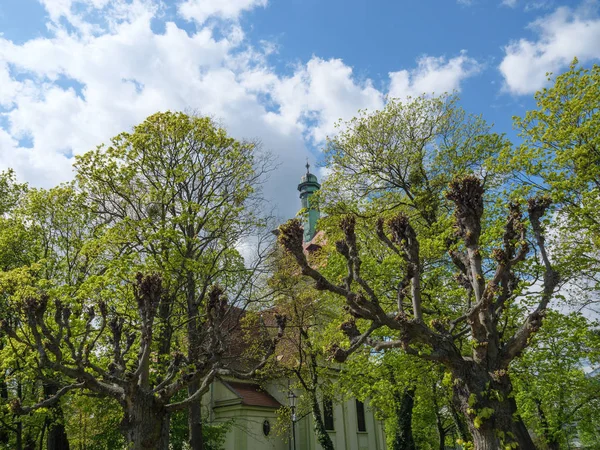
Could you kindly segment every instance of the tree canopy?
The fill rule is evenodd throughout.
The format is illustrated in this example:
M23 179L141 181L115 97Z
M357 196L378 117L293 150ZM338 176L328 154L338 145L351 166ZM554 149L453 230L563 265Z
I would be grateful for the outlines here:
M461 448L475 450L597 448L600 441L600 327L594 312L598 297L599 239L600 67L584 68L575 60L568 71L553 78L551 86L536 93L537 108L513 119L522 141L516 146L479 116L465 112L456 94L388 100L380 111L360 111L328 139L323 152L328 177L306 205L321 210L316 242L307 246L300 220L294 218L279 227L277 239L260 188L274 165L256 142L235 139L210 118L175 112L160 112L76 159L74 181L45 190L19 183L13 171L0 173L0 448L32 449L105 448L164 449L171 448L216 449L221 445L228 425L212 426L202 417L201 398L218 377L260 380L278 378L301 393L297 411L310 415L321 448L334 449L327 424L334 402L355 398L365 403L386 426L388 447L394 450Z

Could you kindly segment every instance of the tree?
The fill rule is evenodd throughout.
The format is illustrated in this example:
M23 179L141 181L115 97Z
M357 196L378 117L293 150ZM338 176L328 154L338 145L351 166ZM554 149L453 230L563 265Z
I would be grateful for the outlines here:
M453 379L453 390L465 414L476 449L498 448L501 443L533 449L531 438L517 413L508 371L510 364L527 347L529 339L538 329L560 279L549 259L544 240L542 217L551 204L548 198L532 198L528 204L529 225L522 215L520 205L511 203L503 224L498 215L499 208L492 203L484 208L484 188L497 197L494 187L499 181L488 161L508 144L502 137L489 133L489 129L477 119L467 120L445 101L419 99L415 103L401 106L394 101L382 111L354 119L340 137L333 140L331 165L335 180L348 176L344 185L365 193L362 208L348 207L348 193L340 189L334 197L339 210L352 212L340 219L341 239L335 242L335 252L329 255L328 265L345 266L345 273L312 267L302 251L301 225L293 220L280 228L279 242L295 259L302 273L314 281L316 289L343 297L349 317L341 326L350 341L332 348L332 355L341 362L366 343L379 351L397 347L409 354L445 365ZM387 200L393 211L373 224L372 216L382 215L380 198ZM522 297L536 303L529 312L519 308L516 299ZM356 230L357 219L368 231L360 235L365 247L359 247ZM379 340L373 338L374 330L380 330L390 338ZM532 251L526 233L530 226L536 252ZM541 290L531 289L536 279L543 280ZM339 234L328 229L328 238L335 239ZM479 171L479 178L467 173ZM451 267L459 274L453 279Z
M6 277L4 281L16 287L11 294L14 307L22 310L23 318L13 317L0 323L3 331L14 341L35 351L41 368L60 374L71 383L63 386L53 395L34 405L24 406L18 401L13 401L12 410L18 414L26 414L36 409L51 407L73 389L87 389L101 396L115 399L120 404L124 414L121 427L128 444L132 449L168 449L168 429L165 425L165 419L169 413L186 408L190 402L199 401L218 373L231 375L232 371L223 366L222 358L227 348L226 327L223 323L230 309L220 287L215 287L211 290L207 304L207 325L203 333L203 346L197 360L189 361L180 353L174 354L167 376L161 383L153 383L151 354L154 341L153 326L161 296L161 278L156 275L144 276L140 273L132 287L112 284L105 287L104 295L114 291L118 300L131 306L132 299L137 306L137 318L118 313L103 301L97 302L97 309L92 306L75 311L57 299L52 299L47 292L38 292L39 286L30 286L12 277ZM202 380L200 388L184 400L172 402L174 395L198 379ZM269 344L266 354L270 354L283 333L283 322L280 318L278 335ZM126 320L133 321L134 328L126 328ZM265 357L258 367L267 363ZM4 285L5 296L8 288Z
M263 272L270 246L265 245L265 237L270 235L265 219L261 217L260 181L269 169L267 155L260 156L254 143L238 141L230 137L209 118L167 112L154 114L133 129L133 133L123 133L113 139L109 148L101 147L79 158L76 164L78 184L88 192L92 209L104 219L110 228L107 237L116 248L117 258L128 264L137 264L161 273L164 285L164 295L159 306L161 345L159 357L167 366L174 329L186 328L189 360L198 359L204 310L211 285L218 282L226 289L233 303L259 295L256 285ZM188 412L190 446L194 449L203 449L200 403L191 401ZM256 239L255 252L248 266L235 247L242 241ZM200 388L200 381L196 380L188 386L188 394L192 395Z
M342 368L340 378L340 385L361 401L369 398L370 404L380 419L385 420L386 432L389 448L396 450L415 449L415 440L413 434L413 412L418 376L423 382L422 371L423 367L414 366L412 358L393 350L388 350L372 356L369 351L365 350L350 357ZM426 383L418 383L423 385L427 388Z
M377 417L385 421L386 433L389 448L394 450L436 448L444 449L451 437L462 437L466 442L469 438L468 431L464 436L458 435L454 415L461 421L460 412L454 411L455 407L452 401L451 388L443 379L444 373L443 369L430 362L405 354L399 349L389 349L375 353L368 347L350 356L341 369L339 388L349 392L357 398L363 400L367 398Z
M512 369L517 401L525 421L540 438L542 446L551 450L566 448L578 437L582 445L596 443L597 435L587 442L586 431L592 430L599 420L600 390L600 380L595 376L586 374L585 366L598 366L600 354L600 337L597 332L598 324L591 322L578 312L565 315L552 311L547 318L547 323L534 338L531 346L516 363Z
M263 239L257 240L257 256L246 263L234 245L264 227L264 221L257 216L255 190L263 169L254 154L254 145L235 141L209 119L194 118L181 114L165 113L152 116L131 133L124 133L113 139L111 147L91 152L79 158L77 187L67 186L33 193L22 215L14 217L36 240L36 246L43 252L23 266L2 272L2 297L11 313L2 323L2 330L38 378L51 378L59 382L57 391L38 402L12 401L12 411L21 416L56 405L72 390L83 390L115 401L123 412L122 431L131 448L167 448L169 436L169 417L172 412L189 409L190 440L195 449L203 447L199 400L216 375L250 376L263 366L281 335L285 320L277 317L278 334L254 336L261 341L259 357L248 364L247 371L236 370L231 363L243 355L231 353L231 332L238 332L245 309L265 295L258 286L266 253Z
M550 196L556 205L560 219L553 222L553 243L555 258L565 276L578 279L578 286L582 289L578 295L581 299L587 290L597 290L598 250L600 243L600 164L600 66L595 65L589 69L583 68L575 58L568 71L549 80L554 82L551 87L542 89L535 94L537 108L526 113L524 117L514 117L514 123L523 142L517 149L502 151L499 168L511 174L521 196L534 192Z
M288 318L286 335L281 341L282 360L278 362L276 370L288 378L295 379L297 386L301 391L298 415L302 416L304 411L312 416L315 435L323 450L334 450L334 444L329 435L324 416L326 404L333 408L334 396L330 388L334 369L325 359L322 349L322 343L327 321L336 308L323 302L318 292L301 279L295 266L287 254L281 252L274 252L275 271L269 282L275 293L275 310L284 314Z
M17 182L12 170L2 174L0 197L2 216L0 253L2 261L2 271L9 271L25 266L41 258L53 260L57 246L57 239L53 240L36 226L43 215L47 220L51 209L54 216L64 218L70 211L61 211L60 195L41 198L44 210L32 205L40 196L39 192ZM18 449L33 445L39 440L40 444L44 443L49 450L69 449L69 443L66 436L62 411L59 405L46 412L29 418L19 417L10 420L11 424L4 422L3 428L12 431L15 435L15 440L11 443ZM1 373L0 390L5 405L13 401L8 397L13 394L14 400L23 401L30 400L38 395L49 394L56 389L55 380L49 379L38 380L35 374L27 370L27 364L17 355L11 355L11 349L5 347L6 342L0 331L0 352L5 354L4 362L0 366ZM5 444L9 449L10 443L8 433L0 435L0 444ZM26 213L32 210L38 211L36 216ZM4 305L0 305L0 310L8 314ZM20 218L27 216L27 226Z
M467 416L476 449L496 449L502 442L509 446L512 442L522 448L533 448L533 443L522 421L514 418L516 411L508 369L510 364L527 346L530 338L540 326L548 304L559 282L558 274L554 271L546 253L540 220L550 203L545 199L532 199L529 203L529 217L543 262L544 284L536 308L525 317L509 337L504 333L503 314L515 297L523 293L516 283L515 266L527 259L526 227L518 206L513 204L505 226L504 247L494 250L495 271L486 283L482 250L479 245L483 207L483 189L478 178L468 176L454 181L447 196L455 201L458 233L463 239L465 250L452 250L454 261L460 272L466 296L473 293L475 303L462 314L448 323L441 317L433 318L430 326L423 321L420 282L419 241L406 216L401 214L387 224L393 237L388 237L380 220L377 226L378 236L393 252L403 256L406 263L406 278L410 281L413 310L412 318L400 310L390 314L383 309L382 302L371 286L373 280L365 280L361 274L361 259L355 233L355 218L349 215L341 224L345 238L336 243L337 251L346 259L348 271L341 285L328 279L318 270L310 266L302 249L302 229L298 221L294 220L280 227L280 242L295 258L303 274L313 279L317 290L325 290L345 298L350 319L342 326L351 343L348 348L337 347L332 350L334 358L341 362L367 342L377 350L397 347L412 355L444 364L453 375L454 389L460 401L463 413ZM473 339L472 355L463 355L456 343L461 334L469 333ZM384 327L397 334L397 339L377 341L370 338L374 330ZM366 319L369 327L360 331L355 319ZM454 335L457 326L466 321L469 327Z

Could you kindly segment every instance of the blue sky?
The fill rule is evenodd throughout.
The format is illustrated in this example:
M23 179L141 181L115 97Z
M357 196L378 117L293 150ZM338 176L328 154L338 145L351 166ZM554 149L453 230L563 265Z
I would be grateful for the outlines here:
M533 93L545 85L545 72L561 73L575 55L587 66L600 59L600 21L598 0L157 0L1 0L0 11L0 168L14 167L21 179L45 187L72 178L72 157L93 148L159 110L192 110L215 117L236 137L260 140L281 164L264 189L282 216L289 216L297 209L295 186L306 157L317 162L325 137L335 132L333 125L338 118L349 119L360 109L372 110L383 107L386 95L403 97L459 90L464 108L479 114L517 142L510 118L534 107Z

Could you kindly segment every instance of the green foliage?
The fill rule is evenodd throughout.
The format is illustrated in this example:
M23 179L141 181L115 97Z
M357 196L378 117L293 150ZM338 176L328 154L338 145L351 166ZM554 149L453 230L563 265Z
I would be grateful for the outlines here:
M224 445L227 433L231 430L234 425L234 419L219 423L208 423L203 420L202 427L204 450L224 450ZM172 415L170 419L170 431L169 450L186 450L190 449L188 441L188 431L187 414L183 411Z
M328 141L325 153L328 167L333 170L320 194L331 207L329 213L344 213L373 207L374 202L380 212L405 205L411 217L416 215L430 225L440 220L439 209L444 201L442 192L454 176L473 173L481 175L489 187L499 182L492 169L494 155L510 146L504 137L493 133L481 117L468 115L458 104L458 97L454 95L443 95L435 98L420 97L410 98L405 102L390 98L383 109L372 114L364 111L349 122L339 124L339 133Z
M598 432L597 425L600 421L600 378L586 374L590 367L597 367L600 362L600 337L597 331L600 324L591 322L580 314L565 315L555 312L550 312L545 325L536 336L532 345L513 368L516 397L521 413L528 424L546 443L550 441L565 445L579 435L583 444L591 444L596 441Z
M122 414L119 406L114 400L103 399L75 392L62 402L62 406L65 418L65 425L71 447L76 448L84 448L92 450L119 449L125 447L125 442L119 428L122 418Z
M235 140L210 119L169 112L154 114L131 131L112 138L111 143L76 158L77 182L48 189L30 189L16 182L12 171L0 175L0 312L5 330L14 330L10 340L0 333L0 419L16 424L13 414L42 400L40 376L51 378L60 386L82 380L68 370L81 370L113 387L122 386L112 378L118 370L133 372L139 367L138 350L143 344L138 336L143 325L130 281L136 272L158 273L163 283L148 365L148 375L141 384L155 386L166 378L166 370L180 350L187 350L190 362L186 368L177 367L170 381L188 376L197 368L194 364L206 318L206 299L212 286L218 283L230 296L230 303L245 308L257 297L264 295L259 284L265 257L264 241L259 239L260 254L247 265L235 246L267 229L260 210L259 181L268 168L252 143ZM68 394L66 427L73 442L88 448L118 448L124 443L119 427L128 403L105 401L106 391L95 381L79 394ZM52 415L52 409L42 408L23 418L27 433L39 433L40 424ZM33 343L35 333L43 333L42 347L54 357L57 346L60 350L59 363L68 369L59 371L40 356ZM205 426L205 437L212 450L222 447L227 425ZM27 312L41 301L45 306L38 314L45 319L40 332L27 321ZM121 368L113 353L126 349ZM64 336L64 320L68 320L68 343ZM175 386L183 393L188 383L183 382ZM111 338L118 328L118 346ZM51 334L60 335L54 343ZM187 439L184 420L183 439ZM102 320L97 315L101 304Z
M535 93L537 109L527 112L525 117L514 117L515 126L519 131L524 143L516 149L503 151L499 160L498 169L511 173L514 181L515 195L527 195L532 192L539 191L549 194L558 208L557 219L553 224L556 229L555 249L556 259L562 273L572 276L580 276L582 271L593 276L597 270L597 250L600 243L600 89L600 66L595 65L591 68L583 68L575 58L568 71L555 77L552 86Z

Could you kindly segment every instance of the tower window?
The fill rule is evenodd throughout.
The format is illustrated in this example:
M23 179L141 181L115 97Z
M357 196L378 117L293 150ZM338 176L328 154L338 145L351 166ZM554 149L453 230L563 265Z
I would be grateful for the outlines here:
M334 426L334 418L333 411L334 411L332 399L324 396L323 403L323 414L325 429L330 431L335 429Z
M367 431L366 426L364 403L356 399L357 424L359 433L360 432L365 432Z

